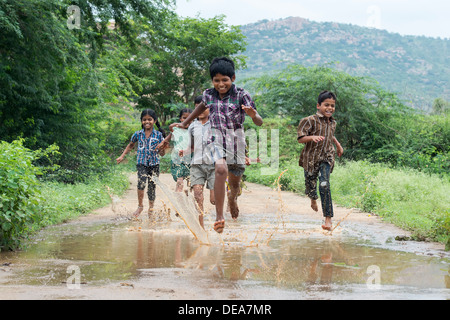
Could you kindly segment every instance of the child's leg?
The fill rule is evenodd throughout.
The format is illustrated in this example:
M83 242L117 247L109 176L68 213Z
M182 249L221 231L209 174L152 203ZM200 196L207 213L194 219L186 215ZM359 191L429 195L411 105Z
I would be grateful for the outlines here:
M210 203L213 205L215 205L215 195L214 190L210 190Z
M317 173L309 173L305 171L304 173L305 179L305 193L311 200L311 207L314 211L318 212L317 198L318 200L317 189Z
M193 186L194 197L198 206L199 211L199 221L202 227L204 228L203 217L204 208L203 207L204 198L203 193L203 185L197 184Z
M183 185L184 179L182 177L178 177L180 178L177 178L176 185L176 190L174 191L178 192L182 192L183 190Z
M138 207L134 213L132 215L137 218L141 213L143 210L143 200L145 192L145 190L141 190L139 189L137 190L138 202Z
M138 203L138 207L134 213L133 212L133 217L137 217L140 215L143 210L143 202L145 190L146 178L146 171L145 166L141 165L137 165L137 175L138 179L137 188Z
M238 164L229 164L228 167L228 181L230 188L229 196L228 201L230 207L230 211L232 218L236 220L239 214L239 209L237 203L237 199L241 192L241 185L242 177L245 171L245 166Z
M322 207L324 218L325 216L325 222L324 229L330 230L332 223L331 219L333 216L333 208L331 196L330 183L330 164L326 162L322 162L320 166L319 183L319 189Z
M149 167L148 174L148 189L149 207L148 214L149 218L152 218L153 209L154 205L154 202L156 198L156 186L152 179L151 180L152 175L159 177L159 165L155 166Z
M228 195L228 201L232 218L235 220L238 218L239 213L239 209L237 203L237 198L239 194L240 188L240 186L241 176L235 176L233 173L229 172L228 175L228 183L230 187L230 191Z
M215 168L215 176L214 191L215 195L216 217L216 221L214 225L214 229L219 233L223 232L224 224L224 219L223 210L225 194L225 182L227 177L228 171L227 165L225 159L220 159L216 161Z
M149 200L149 204L148 215L149 219L152 219L153 215L154 207L154 202L153 200Z

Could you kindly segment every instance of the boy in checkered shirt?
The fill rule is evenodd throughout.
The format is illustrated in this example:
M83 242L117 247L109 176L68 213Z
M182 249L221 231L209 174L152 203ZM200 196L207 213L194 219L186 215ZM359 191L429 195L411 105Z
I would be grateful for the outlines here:
M202 101L184 122L170 125L171 130L175 127L186 128L188 123L199 116L208 107L210 111L210 120L212 132L209 142L213 150L215 163L215 182L214 186L216 213L216 220L214 224L214 230L221 234L225 226L224 214L225 184L227 176L231 191L231 195L228 199L232 218L237 219L239 212L236 200L236 196L239 191L240 181L245 170L245 138L243 125L246 115L250 116L256 125L261 126L263 121L257 111L254 103L248 92L241 88L236 87L233 83L236 79L234 62L227 58L214 58L210 66L210 71L213 87L204 91Z

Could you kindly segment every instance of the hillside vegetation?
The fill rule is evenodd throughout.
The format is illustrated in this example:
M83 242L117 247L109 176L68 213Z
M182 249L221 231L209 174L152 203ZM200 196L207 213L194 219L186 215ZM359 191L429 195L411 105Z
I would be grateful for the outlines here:
M246 52L248 69L240 73L243 78L282 69L291 64L299 64L305 66L323 65L331 63L333 68L357 76L369 76L377 80L383 88L397 93L408 104L418 109L427 111L431 109L434 99L441 97L450 101L449 75L450 71L450 39L446 39L412 36L404 36L386 31L347 24L326 22L320 23L300 18L289 18L280 20L271 21L265 20L252 24L241 26L242 33L247 37L247 48Z

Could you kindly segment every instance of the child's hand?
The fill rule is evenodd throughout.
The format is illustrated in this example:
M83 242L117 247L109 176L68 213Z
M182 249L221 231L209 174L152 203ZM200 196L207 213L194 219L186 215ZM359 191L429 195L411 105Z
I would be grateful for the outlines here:
M165 140L163 141L157 145L155 149L161 151L162 151L170 146L170 143L167 141Z
M184 129L186 129L185 126L182 125L182 123L174 123L170 125L169 128L169 129L172 133L175 127L176 127Z
M337 146L337 154L340 158L343 154L344 150L340 144L338 145Z
M121 156L116 159L117 164L118 164L123 161L123 156Z
M316 143L320 142L326 139L325 138L324 136L311 136L311 141L315 142Z
M248 106L242 105L242 108L246 113L248 115L252 118L256 116L257 113L255 109L254 109L250 106Z
M164 156L166 151L164 150L166 149L156 149L158 153L160 156Z

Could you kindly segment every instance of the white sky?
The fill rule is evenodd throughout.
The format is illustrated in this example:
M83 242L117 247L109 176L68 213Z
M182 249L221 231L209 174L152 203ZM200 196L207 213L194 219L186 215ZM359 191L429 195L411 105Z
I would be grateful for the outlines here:
M450 38L450 1L446 0L176 0L176 12L183 17L193 17L210 18L222 14L226 16L225 22L230 25L242 25L259 21L264 19L273 20L290 17L300 17L319 22L329 22L350 23L356 25L374 27L406 35L421 35L432 37Z

